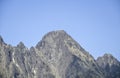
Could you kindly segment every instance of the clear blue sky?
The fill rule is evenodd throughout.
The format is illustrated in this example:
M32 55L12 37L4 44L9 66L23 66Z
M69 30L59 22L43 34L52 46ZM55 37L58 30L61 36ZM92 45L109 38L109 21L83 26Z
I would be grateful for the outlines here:
M21 41L28 47L35 46L42 38L47 32L54 30L64 30L69 34L86 50L96 58L99 56L102 56L105 52L110 53L118 59L120 60L120 0L0 0L0 34L4 39L5 42L14 46L15 46Z

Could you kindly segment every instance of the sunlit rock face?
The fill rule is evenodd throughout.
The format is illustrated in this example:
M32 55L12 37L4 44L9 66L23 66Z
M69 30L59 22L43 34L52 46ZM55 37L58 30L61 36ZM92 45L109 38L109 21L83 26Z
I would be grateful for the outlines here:
M42 40L36 45L36 48L39 52L40 50L40 57L44 56L43 57L43 61L44 60L49 64L52 69L53 67L53 74L54 74L56 78L76 78L85 77L92 78L90 77L102 78L104 75L101 70L100 70L93 57L87 52L74 40L64 31L62 30L58 30L60 31L54 31L50 32L44 36Z
M102 65L99 63L102 63L100 60L98 60L97 61L85 50L69 35L63 30L59 30L55 31L52 31L48 33L43 37L41 41L39 41L37 45L35 47L31 47L29 50L21 41L17 46L13 46L6 44L3 40L1 36L0 37L0 78L105 78L106 76L106 71L104 71L104 67L105 66L101 67Z

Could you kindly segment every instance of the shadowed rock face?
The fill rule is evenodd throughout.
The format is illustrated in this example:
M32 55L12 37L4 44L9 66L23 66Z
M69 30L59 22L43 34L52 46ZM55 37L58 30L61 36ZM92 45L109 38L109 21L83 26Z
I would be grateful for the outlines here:
M0 78L105 78L105 72L89 53L82 48L76 41L71 38L66 32L62 30L57 30L59 31L54 31L50 32L44 36L40 42L34 47L32 47L29 49L21 42L16 46L14 47L10 45L3 43L3 40L1 36L0 38L0 43L2 43L2 45L0 47Z
M2 46L4 44L5 45L3 38L0 36L0 46Z
M106 72L106 78L120 78L120 62L110 54L104 54L104 56L100 57L98 57L97 62L100 67Z

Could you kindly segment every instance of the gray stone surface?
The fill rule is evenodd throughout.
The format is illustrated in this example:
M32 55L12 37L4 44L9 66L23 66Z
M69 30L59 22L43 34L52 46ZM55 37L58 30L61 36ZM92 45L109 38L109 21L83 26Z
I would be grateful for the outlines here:
M63 30L59 30L57 31L53 31L46 34L38 44L34 47L31 47L29 50L21 41L17 46L13 46L6 44L3 40L1 36L0 37L0 78L105 78L105 72L98 62L99 61L95 62L97 61L86 51L70 36ZM101 64L101 61L100 62Z
M110 54L105 54L101 57L98 57L97 60L98 65L104 70L106 74L106 78L120 78L120 62Z

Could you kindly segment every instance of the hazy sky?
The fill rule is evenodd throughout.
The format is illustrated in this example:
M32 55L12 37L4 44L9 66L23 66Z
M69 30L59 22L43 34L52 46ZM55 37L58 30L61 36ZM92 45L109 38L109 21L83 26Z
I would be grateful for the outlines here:
M41 40L44 35L50 31L57 30L64 30L70 35L86 50L96 58L96 57L101 56L105 53L110 53L114 56L120 60L120 1L118 0L0 0L0 34L3 38L6 43L11 44L15 46L21 41L28 47L34 46Z

